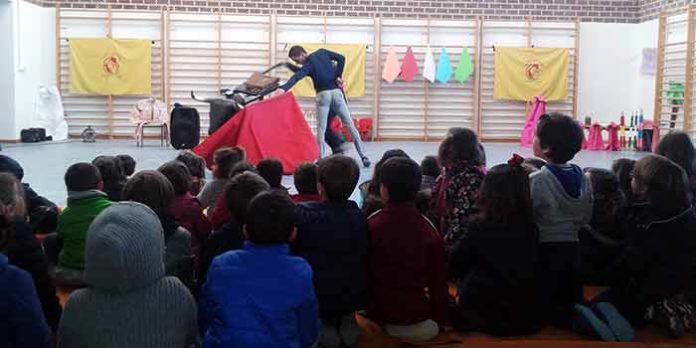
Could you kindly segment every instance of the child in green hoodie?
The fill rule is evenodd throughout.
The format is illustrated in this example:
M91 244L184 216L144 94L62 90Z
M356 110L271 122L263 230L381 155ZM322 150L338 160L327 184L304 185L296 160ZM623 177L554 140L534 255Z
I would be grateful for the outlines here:
M84 283L83 279L85 246L89 226L98 215L112 204L105 193L101 191L103 187L103 182L98 168L90 163L76 163L69 167L64 178L68 193L68 207L59 215L57 232L59 245L63 246L58 258L58 263L56 269L56 278L61 282L74 285L80 285Z

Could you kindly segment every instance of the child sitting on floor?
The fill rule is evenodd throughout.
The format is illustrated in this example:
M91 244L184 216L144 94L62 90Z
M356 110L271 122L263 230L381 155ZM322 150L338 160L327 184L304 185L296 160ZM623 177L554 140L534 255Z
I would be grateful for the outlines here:
M305 260L291 255L287 243L295 238L296 230L293 223L293 204L285 192L268 191L259 194L249 204L244 225L244 232L248 240L244 244L243 250L229 251L215 258L210 268L207 281L203 288L199 308L199 323L205 346L255 346L308 348L314 346L321 326L318 314L318 306L312 283L312 270Z
M632 178L632 174L635 166L636 161L632 159L622 158L613 161L611 169L614 174L618 177L620 190L624 196L627 205L631 205L633 202L633 197L631 185Z
M593 210L591 222L580 230L579 239L579 270L583 284L590 285L606 285L608 281L606 271L608 265L612 265L624 246L625 238L622 227L622 223L626 214L626 205L624 196L620 189L618 177L609 170L596 168L584 169L591 182L593 195Z
M542 328L538 311L538 293L536 271L538 247L538 231L534 221L530 196L528 171L524 166L522 157L515 155L508 163L495 166L489 170L483 182L477 205L481 213L474 216L469 226L469 231L453 248L450 258L451 268L460 280L458 286L458 302L455 318L455 325L459 330L484 332L498 336L513 336L530 334Z
M688 194L690 205L696 205L696 150L689 135L682 132L673 132L664 136L660 141L655 152L677 163L686 173L688 180Z
M295 211L295 222L298 229L297 237L293 245L296 254L306 259L314 270L314 284L320 307L320 314L323 325L318 344L322 347L357 347L358 330L354 312L363 309L366 303L366 291L368 236L367 220L355 202L349 200L359 178L359 167L353 158L341 155L335 155L321 160L318 170L319 191L323 198L322 202L303 203L298 205Z
M209 210L208 214L213 230L217 230L221 228L232 220L232 214L227 205L225 195L220 195L215 205L215 209L211 213ZM230 173L230 179L236 178L236 176L245 172L252 172L258 174L256 168L247 161L241 161L233 166Z
M197 277L200 286L205 282L210 265L215 257L227 251L242 248L244 239L242 229L247 208L250 201L258 194L270 188L266 181L257 174L250 172L245 172L232 178L226 188L223 196L227 210L231 212L231 220L218 230L214 231L204 243L201 255L201 261L197 270Z
M158 171L149 170L139 172L129 179L124 188L123 195L124 200L142 203L150 208L159 217L164 236L165 254L165 271L167 276L176 276L184 285L193 291L193 255L191 249L191 235L189 231L179 225L170 213L169 208L174 197L174 188L167 178Z
M294 203L313 202L321 201L321 197L318 192L317 183L317 166L313 163L303 163L297 167L294 173L294 185L298 193L290 197Z
M121 154L123 155L118 155L115 157L119 159L121 163L122 173L126 178L128 178L133 175L135 171L136 165L135 159L131 156L127 154Z
M544 306L546 319L554 324L563 326L570 325L573 313L573 305L582 299L582 290L577 269L578 241L578 234L581 227L590 222L592 214L592 197L590 180L583 174L581 167L568 163L581 149L584 137L583 131L575 120L567 116L559 114L546 114L541 116L537 126L534 142L534 154L548 162L540 170L530 175L530 187L535 221L539 229L540 253L540 270L542 298L546 301Z
M88 288L77 290L71 294L65 306L58 333L58 346L65 348L97 347L104 348L139 347L199 347L196 316L196 305L188 290L176 279L165 275L164 247L165 243L158 215L142 203L122 202L113 205L97 217L90 227L86 245L85 277L88 284Z
M643 203L633 230L628 232L629 238L625 248L612 270L609 289L602 299L611 302L634 325L643 324L647 308L657 302L687 290L692 286L693 276L693 261L696 257L696 215L692 206L690 206L686 189L688 181L685 171L677 164L661 156L649 155L637 161L634 172L633 188L636 199Z
M197 197L203 209L209 209L210 212L214 211L218 198L224 191L226 185L230 178L230 174L231 170L235 164L245 159L245 152L240 148L234 148L225 147L216 150L214 154L214 164L212 165L213 179L205 185Z
M116 202L120 201L124 185L125 185L125 177L122 172L120 160L113 156L99 156L92 161L92 162L100 171L103 183L103 190L108 196L111 201Z
M56 278L61 282L73 285L80 285L84 284L83 272L84 268L85 243L89 226L98 215L112 204L107 195L101 191L103 184L99 170L96 166L89 163L75 163L68 168L65 175L65 182L68 192L68 201L67 208L63 210L58 219L58 226L57 231L58 245L62 245L58 259L56 270Z
M283 167L281 162L275 159L271 158L267 158L259 162L257 165L258 174L266 180L272 189L277 189L286 190L286 188L281 185L283 172Z
M396 157L386 161L381 168L380 183L381 198L386 204L385 208L373 214L369 219L370 247L368 269L369 302L368 315L384 327L387 334L399 338L417 341L427 341L437 336L440 329L448 325L448 297L445 247L442 239L432 224L416 209L416 197L421 185L421 169L416 162L408 158Z
M0 341L3 347L14 348L31 347L46 348L51 347L51 331L42 313L40 299L34 284L41 285L37 278L32 281L32 276L13 262L12 255L15 251L20 251L16 248L17 238L23 239L27 237L35 238L28 229L24 231L18 230L25 221L24 201L22 187L18 180L12 175L7 173L0 173L0 285L0 316L4 320L0 328ZM52 285L46 269L44 256L43 266L48 283L42 285L52 288L53 292L54 303L57 307L58 320L60 316L60 307L55 296L55 289ZM21 251L30 251L30 255L15 255L24 259L37 258L35 253L26 249ZM26 236L17 236L18 232ZM42 256L39 246L38 253Z
M384 207L384 203L381 198L380 193L380 186L379 184L382 165L389 159L395 157L400 157L411 158L402 149L391 149L386 151L378 162L376 163L371 180L360 185L362 191L366 184L367 189L365 192L361 192L363 199L362 210L365 214L365 216L369 216Z
M440 166L436 156L426 156L421 163L420 166L422 173L422 181L420 189L423 190L432 190L433 187L437 178L440 174Z
M171 161L161 166L158 170L169 180L173 187L175 196L170 205L168 211L180 225L191 233L191 247L194 258L194 268L200 260L202 245L207 239L211 232L211 225L208 219L203 212L198 200L190 194L189 189L191 176L187 168L182 162L176 161Z
M443 172L438 178L433 189L433 204L432 213L440 232L448 246L452 246L460 237L466 233L466 226L470 217L477 213L476 202L478 193L484 176L485 154L475 132L466 128L452 128L440 145L438 157L440 164L444 167Z
M189 170L191 177L190 192L192 196L196 197L200 192L206 183L205 176L205 160L190 150L185 150L180 152L176 159L176 160L185 164Z

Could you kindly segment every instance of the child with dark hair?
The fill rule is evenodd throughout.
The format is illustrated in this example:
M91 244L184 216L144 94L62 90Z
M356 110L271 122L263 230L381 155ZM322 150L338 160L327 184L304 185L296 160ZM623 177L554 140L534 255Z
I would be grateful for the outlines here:
M617 256L624 246L625 238L622 227L627 212L626 201L621 191L618 177L609 170L596 168L586 168L585 171L590 180L592 186L593 202L592 218L589 224L581 228L579 235L579 270L583 284L606 285L608 275L606 274L607 266L613 264Z
M690 205L696 205L696 150L690 137L686 133L680 132L674 132L666 135L661 139L656 149L656 153L665 157L677 163L686 173L688 180L688 194Z
M174 188L168 179L161 173L152 169L139 172L130 178L123 189L123 199L144 204L154 211L159 218L164 233L165 251L165 275L178 277L188 289L193 289L193 257L191 249L191 235L189 231L179 225L170 213L169 209L175 196Z
M125 186L125 177L123 174L120 162L115 156L97 156L92 162L100 171L103 183L103 190L108 196L111 201L116 202L120 201L124 184Z
M363 195L363 200L362 209L366 216L369 216L373 213L383 208L385 205L381 198L380 191L380 180L381 168L385 162L391 158L398 157L411 158L402 149L390 149L385 152L380 160L376 163L371 180L360 185L362 190L364 186L367 183L367 192L361 192Z
M122 155L117 155L116 158L120 160L121 164L121 167L123 175L127 178L133 175L135 171L136 164L135 159L131 156L127 154L120 154Z
M57 219L59 212L56 204L35 192L29 184L23 181L24 175L24 171L21 165L13 159L7 156L0 154L0 173L8 173L14 176L18 181L22 182L27 217L33 233L48 233L55 232L57 225Z
M479 331L499 336L513 336L530 334L542 328L538 312L538 293L536 271L538 244L538 230L534 222L528 173L523 164L523 158L516 155L508 163L495 166L489 170L483 182L478 200L479 213L472 218L468 232L453 248L450 258L451 269L460 280L458 286L458 301L455 318L455 325L458 329L468 331Z
M318 192L317 183L317 165L313 163L303 163L297 167L294 173L294 185L298 193L290 197L294 203L313 202L321 201L321 197Z
M314 283L320 306L320 314L323 325L318 344L325 347L353 346L357 345L358 330L354 315L355 311L363 309L366 303L366 281L368 242L369 238L366 218L355 202L348 200L355 188L359 177L359 167L352 158L341 155L334 155L321 161L318 168L318 185L323 201L299 204L295 211L295 222L299 232L293 246L297 255L306 259L315 271Z
M224 192L225 186L229 180L231 171L234 165L241 161L245 160L245 153L243 149L237 147L233 148L227 147L216 149L213 159L214 163L212 166L213 176L213 180L206 184L197 197L201 204L203 210L210 208L210 211L214 211L217 199Z
M466 128L452 128L440 145L438 156L440 164L443 168L443 172L438 178L433 189L433 203L432 214L447 245L452 246L466 231L466 226L470 217L477 213L476 202L478 193L484 176L485 154L475 132Z
M190 150L182 150L175 160L182 162L187 166L191 175L191 179L190 192L192 196L196 197L200 192L206 183L205 176L205 160Z
M693 207L689 203L686 190L688 183L685 171L676 163L661 156L649 155L636 162L633 178L633 191L637 201L642 203L642 208L633 230L628 232L627 245L612 269L609 289L601 298L611 303L634 325L643 325L647 307L683 292L692 287L693 261L696 257L696 215Z
M433 187L437 178L440 174L440 166L436 156L426 156L422 161L420 165L422 172L423 177L420 189L423 190L432 190Z
M312 283L312 269L303 258L291 256L288 243L294 239L296 231L293 221L293 204L286 194L275 189L257 195L252 199L247 210L244 227L244 232L248 239L241 250L229 251L215 258L211 266L207 281L203 288L199 308L199 323L205 346L241 346L296 347L308 348L313 347L317 339L321 325L318 314L318 306Z
M581 300L582 290L577 269L578 243L578 234L582 226L590 222L592 215L592 188L589 180L583 173L581 168L576 165L568 163L581 149L584 138L583 130L575 120L562 114L544 114L539 120L534 141L534 154L548 162L540 170L530 175L530 186L535 220L539 230L540 252L540 272L543 296L545 300L546 319L555 324L564 326L570 324L573 311L573 305Z
M226 188L223 196L228 211L231 212L231 220L219 229L215 230L204 243L201 255L201 261L197 270L197 277L200 286L205 282L210 265L215 257L229 250L234 250L242 248L244 239L242 229L248 205L252 198L261 192L268 190L270 188L266 181L257 174L250 172L245 172L232 178Z
M169 206L168 211L176 221L179 224L191 233L191 247L194 258L194 267L198 264L201 255L201 251L203 244L211 233L211 225L208 219L203 212L198 200L189 193L191 175L187 168L182 162L176 161L170 161L159 167L158 171L162 173L171 183L173 187L175 196Z
M34 235L25 217L25 209L23 188L21 183L12 175L8 173L0 173L0 252L6 257L5 262L1 261L4 256L0 255L0 267L8 274L12 274L8 269L8 265L1 265L6 262L17 267L30 274L37 295L46 321L53 331L57 330L62 310L56 294L56 289L49 271L49 264L40 244ZM13 342L7 337L8 333L0 329L0 342ZM39 322L38 317L36 322L27 324L35 327L43 323L43 317ZM3 313L2 317L9 322L12 321L7 313ZM30 309L24 313L32 316L36 314ZM29 295L29 287L27 293L19 295L20 298ZM12 282L3 282L4 285ZM13 328L18 331L22 328ZM27 341L27 346L31 346ZM0 308L9 308L1 306Z
M0 327L0 341L4 347L12 348L29 347L51 347L51 331L42 312L38 295L31 275L17 265L13 265L9 259L11 252L7 249L11 249L17 238L16 221L24 222L25 216L22 187L15 177L9 174L4 173L0 175L0 284L0 315L3 319L3 323Z
M613 161L611 169L614 174L618 177L619 183L619 187L625 197L626 201L629 206L633 201L633 197L631 185L632 177L632 173L634 169L636 161L632 159L622 158Z
M232 214L227 205L225 194L219 196L215 204L215 208L212 213L208 212L208 214L213 230L217 230L221 228L232 220ZM258 173L255 166L246 161L242 161L234 165L230 173L230 179L232 179L240 174L247 172Z
M62 282L75 285L82 285L84 281L83 275L84 265L85 243L89 226L98 215L112 204L107 195L102 191L103 183L99 169L95 165L88 163L77 163L70 166L67 170L64 178L68 193L68 205L58 218L57 236L60 252L56 269L56 278Z
M381 168L380 183L381 196L386 205L384 209L378 211L369 217L370 248L368 260L368 286L369 296L368 315L384 327L387 334L403 339L418 341L427 341L437 336L440 329L448 324L448 306L447 269L444 243L434 226L416 208L415 202L422 180L421 170L418 164L409 158L395 157L386 161Z
M267 181L271 188L285 190L285 188L281 185L283 172L283 167L281 162L276 159L272 158L267 158L260 161L257 165L258 174L262 177Z

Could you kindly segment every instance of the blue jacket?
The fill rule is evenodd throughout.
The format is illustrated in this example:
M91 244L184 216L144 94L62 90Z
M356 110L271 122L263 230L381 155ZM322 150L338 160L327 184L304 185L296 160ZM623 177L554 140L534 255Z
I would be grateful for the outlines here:
M369 239L367 219L354 201L342 201L338 202L322 202L304 203L296 206L295 221L298 231L293 247L296 254L306 259L314 271L314 284L320 308L320 315L323 322L332 322L343 316L365 308L367 296L367 258Z
M294 85L307 76L311 77L316 92L327 90L337 89L336 79L342 76L345 64L345 59L343 55L324 49L319 49L308 56L308 60L281 88L286 91L292 88Z
M51 347L51 331L45 320L31 276L26 272L9 264L6 256L0 253L0 319L0 346L5 347Z
M268 246L257 245L246 241L242 250L229 251L215 258L209 270L207 281L203 287L199 307L199 326L204 338L204 347L311 347L317 339L320 327L317 302L312 285L312 270L304 260L290 255L289 246L285 244Z

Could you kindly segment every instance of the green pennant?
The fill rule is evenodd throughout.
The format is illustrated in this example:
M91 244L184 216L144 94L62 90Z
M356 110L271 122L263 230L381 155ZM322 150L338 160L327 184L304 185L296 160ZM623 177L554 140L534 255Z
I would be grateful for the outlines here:
M474 70L474 67L472 59L466 47L464 47L460 56L457 67L455 73L455 78L458 82L463 83L469 80L470 77Z

